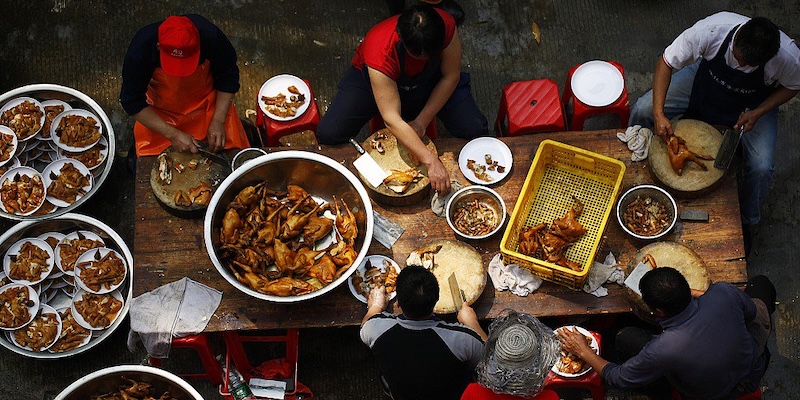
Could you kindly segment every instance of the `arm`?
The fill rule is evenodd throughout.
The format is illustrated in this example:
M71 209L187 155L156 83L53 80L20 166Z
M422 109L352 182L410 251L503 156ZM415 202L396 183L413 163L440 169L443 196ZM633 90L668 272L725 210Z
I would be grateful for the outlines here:
M387 126L395 136L428 170L428 175L433 189L441 193L448 193L450 189L449 175L437 155L428 150L413 127L404 121L400 113L401 105L399 94L396 82L378 70L369 67L368 72L374 97L380 113Z
M558 337L562 344L562 349L579 357L592 367L596 371L600 372L610 363L601 357L589 346L581 333L576 330L572 330L563 328L558 330Z
M741 113L734 128L739 129L740 126L744 125L746 131L751 131L759 118L793 98L800 90L791 90L779 85L756 109Z
M464 303L458 313L457 317L459 322L468 327L477 333L485 343L486 339L487 341L488 336L487 334L480 325L478 321L477 316L473 308L468 304Z
M197 149L200 145L192 136L165 122L152 108L148 106L132 116L135 120L150 129L160 134L170 141L175 149L182 152L186 152L197 153Z
M368 308L367 312L363 318L361 322L361 327L372 317L384 311L388 302L386 295L385 288L381 286L370 291L367 304Z
M223 149L225 145L226 133L224 126L224 124L226 117L234 96L234 94L232 93L217 91L216 104L214 114L208 128L206 139L209 145L209 151L215 152Z
M446 103L456 88L460 79L461 73L462 46L460 40L457 29L450 43L444 50L442 54L441 70L442 76L434 88L429 99L419 114L411 124L421 137L424 133L426 128Z
M671 80L672 68L667 65L662 56L658 58L655 68L653 83L653 106L654 128L657 134L662 136L673 133L671 122L664 114L664 107L667 91Z

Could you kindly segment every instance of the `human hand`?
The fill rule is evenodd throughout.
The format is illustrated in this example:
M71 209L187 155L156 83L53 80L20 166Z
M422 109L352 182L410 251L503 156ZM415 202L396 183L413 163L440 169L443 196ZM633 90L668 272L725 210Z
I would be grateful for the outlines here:
M449 174L444 166L438 157L433 157L433 160L429 164L425 163L428 171L428 177L431 183L431 187L441 195L445 195L449 193L451 189L451 186Z
M458 321L463 324L469 326L478 325L478 319L476 314L473 308L469 304L465 302L461 308L458 312L457 317Z
M414 130L418 137L422 138L425 134L427 128L427 124L423 125L421 122L416 119L413 120L407 123Z
M367 302L368 309L374 307L378 307L383 311L386 307L388 300L386 294L385 287L380 286L372 289L369 294Z
M226 136L223 122L217 122L212 120L207 131L206 139L209 146L208 151L212 152L216 152L224 149Z
M562 349L579 357L585 360L587 355L596 354L594 350L590 347L585 338L584 335L575 329L562 328L557 330L558 338L562 345Z
M745 112L741 113L734 127L738 131L743 125L745 132L752 130L754 126L757 122L761 115L758 111L754 110L746 110Z
M654 113L654 129L656 133L660 136L665 136L673 134L673 130L671 122L663 113Z
M180 152L184 152L197 153L199 147L200 149L200 144L195 138L188 134L177 129L176 132L169 140L171 141L173 148Z

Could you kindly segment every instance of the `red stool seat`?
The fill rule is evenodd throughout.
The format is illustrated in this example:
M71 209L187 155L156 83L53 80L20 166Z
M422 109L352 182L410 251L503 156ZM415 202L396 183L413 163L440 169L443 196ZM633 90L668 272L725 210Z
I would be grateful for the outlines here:
M370 132L373 133L385 127L384 121L379 113L370 120ZM436 119L434 118L429 124L426 128L425 135L432 139L438 139L438 133L436 125Z
M258 98L256 101L257 109L256 124L261 134L267 136L260 139L269 147L277 147L279 144L278 139L284 136L307 130L316 131L320 118L318 107L314 99L314 95L309 80L303 80L308 86L310 91L309 106L301 116L292 120L284 121L275 120L266 115L258 104Z
M569 101L572 100L573 106L572 117L570 123L570 130L582 130L586 119L592 116L604 114L616 114L619 118L621 127L627 126L630 114L630 108L627 90L624 86L621 94L619 98L611 104L605 106L597 107L590 106L583 103L573 94L571 87L571 81L575 71L583 64L579 64L569 70L561 100L562 105L566 111ZM623 76L623 82L625 74L623 66L615 61L607 61L618 69Z
M553 132L566 130L563 108L559 100L559 93L557 84L549 79L534 80L514 82L504 87L502 93L495 123L495 127L499 136L518 136L531 133L542 132ZM504 130L504 126L508 127Z
M298 387L297 371L299 348L299 329L287 329L285 334L273 335L243 335L235 331L227 331L223 333L223 336L227 351L227 355L244 377L246 381L251 380L253 367L245 352L243 343L284 343L286 350L285 360L289 364L289 368L293 373L294 384L291 392L287 386L286 396L294 395ZM219 393L226 395L227 389L227 382L224 382Z
M189 335L179 338L173 338L171 348L187 348L194 349L197 353L205 370L205 373L179 374L181 377L197 379L205 379L214 385L218 385L222 383L222 371L220 366L216 359L212 348L206 334ZM151 357L149 360L151 366L158 367L162 366L161 359Z
M605 387L599 372L592 370L587 373L579 377L573 378L566 378L558 375L551 371L545 379L544 390L555 390L567 388L578 388L591 391L592 400L601 400L605 399ZM597 341L599 347L601 345L601 335L596 332L591 332Z

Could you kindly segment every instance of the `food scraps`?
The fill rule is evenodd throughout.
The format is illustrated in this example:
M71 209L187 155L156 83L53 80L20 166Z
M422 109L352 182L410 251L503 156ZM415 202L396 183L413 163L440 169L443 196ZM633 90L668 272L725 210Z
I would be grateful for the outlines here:
M353 277L353 284L357 293L367 298L372 289L380 287L384 287L388 296L395 292L396 280L398 274L397 270L389 260L383 259L381 266L376 266L372 264L371 260L367 259L365 265L365 272L357 270Z
M165 153L160 153L157 159L158 161L158 166L159 178L164 185L169 185L172 181L172 174L173 162L172 158Z
M647 197L643 199L638 195L627 207L623 215L623 221L626 227L636 234L642 236L654 236L664 231L670 224L670 219L665 206L651 197Z
M383 145L383 140L388 138L387 133L379 131L370 139L371 148L376 150L380 154L385 154L385 149Z
M421 266L429 270L433 270L436 266L435 261L435 254L441 250L442 246L441 244L431 244L415 250L411 252L406 260L406 265L414 265Z
M305 95L300 92L296 87L292 85L287 88L289 96L283 94L282 92L275 96L262 96L261 99L265 104L266 111L275 116L283 118L292 117L296 115L298 110L306 101Z

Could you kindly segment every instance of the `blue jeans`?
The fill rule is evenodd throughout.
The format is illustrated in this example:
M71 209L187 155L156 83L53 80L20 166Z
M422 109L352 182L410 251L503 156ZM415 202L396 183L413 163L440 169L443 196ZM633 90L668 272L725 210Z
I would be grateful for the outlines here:
M778 108L767 113L759 119L752 130L745 133L741 141L744 164L742 184L739 188L739 195L742 219L742 223L749 225L757 224L760 220L760 209L765 201L772 180L778 124ZM683 114L688 107L695 75L699 66L699 62L682 69L673 75L666 96L664 107L665 116L670 120ZM637 100L631 111L629 126L638 125L650 128L654 127L652 89Z

